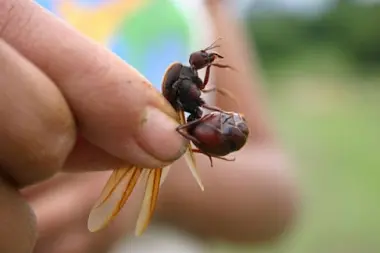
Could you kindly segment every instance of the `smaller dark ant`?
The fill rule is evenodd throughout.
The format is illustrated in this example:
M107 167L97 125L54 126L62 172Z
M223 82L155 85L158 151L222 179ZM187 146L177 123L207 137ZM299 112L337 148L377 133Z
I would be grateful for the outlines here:
M216 91L231 98L236 101L232 95L227 90L215 88L205 89L209 79L211 66L222 68L228 68L233 69L232 66L214 63L217 58L225 58L217 53L207 51L220 46L215 44L219 38L206 48L191 54L189 60L190 66L186 66L178 62L172 63L166 70L162 83L162 92L164 96L177 111L182 110L190 114L187 119L188 122L201 118L203 114L201 107L212 111L224 112L223 110L215 106L208 105L201 97L202 92L205 93ZM198 75L197 70L204 68L206 66L206 73L204 82Z

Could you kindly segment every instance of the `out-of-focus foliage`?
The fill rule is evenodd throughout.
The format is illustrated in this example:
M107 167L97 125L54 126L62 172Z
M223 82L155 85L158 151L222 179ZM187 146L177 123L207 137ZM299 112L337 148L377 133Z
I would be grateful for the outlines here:
M317 17L306 17L303 15L296 15L280 13L262 13L252 12L247 21L247 27L251 36L257 47L264 68L272 68L274 64L286 62L293 57L298 57L311 49L321 48L325 51L332 50L339 53L350 66L355 70L367 73L380 69L380 32L379 28L380 20L380 5L360 5L346 1L341 1L337 6L326 13Z

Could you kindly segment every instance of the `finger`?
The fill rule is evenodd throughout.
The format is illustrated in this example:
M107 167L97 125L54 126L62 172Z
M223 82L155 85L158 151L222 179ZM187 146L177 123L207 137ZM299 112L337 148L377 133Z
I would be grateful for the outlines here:
M30 204L36 214L38 221L38 232L41 237L48 236L58 231L62 231L75 224L79 226L81 230L85 231L90 235L97 235L104 236L112 234L114 238L128 231L133 231L135 224L135 220L134 216L137 216L139 209L139 201L135 201L143 196L142 188L136 191L128 202L128 207L122 210L121 214L115 222L110 223L106 229L96 233L88 233L87 224L87 220L91 209L99 196L104 185L111 172L97 172L92 174L84 173L78 173L74 174L68 173L62 173L58 176L42 183L40 185L24 189L22 194Z
M4 172L11 177L20 186L31 184L49 177L62 168L64 162L75 142L75 128L73 119L69 109L62 95L50 79L8 45L0 38L0 83L1 87L0 100L0 163Z
M112 245L118 239L114 238L108 238L108 235L102 235L101 237L97 234L90 233L82 228L79 223L75 223L60 230L52 231L50 233L39 236L35 247L33 252L37 253L102 253L109 252L112 247Z
M13 187L12 187L0 177L0 229L0 252L7 252L28 253L32 252L36 239L36 234L35 217L30 208Z
M99 171L104 170L108 170L123 167L129 167L131 164L117 157L113 156L104 150L92 144L83 137L79 136L73 150L68 157L63 167L63 170L69 172Z
M109 51L80 34L42 9L34 1L24 0L9 0L3 2L0 13L0 21L3 21L1 36L49 75L57 84L70 105L76 117L81 134L91 142L115 156L134 164L146 167L154 167L169 163L184 153L186 141L174 131L177 124L174 120L176 115L173 109L152 85L134 69Z

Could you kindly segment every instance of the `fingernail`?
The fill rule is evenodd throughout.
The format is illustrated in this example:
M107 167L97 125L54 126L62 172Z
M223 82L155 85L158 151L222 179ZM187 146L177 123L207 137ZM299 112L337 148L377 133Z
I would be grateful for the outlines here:
M176 130L178 123L173 119L163 112L153 107L148 107L145 112L144 116L141 122L141 128L136 140L140 147L148 153L157 159L164 162L169 162L174 161L183 155L186 150L189 141L182 137Z

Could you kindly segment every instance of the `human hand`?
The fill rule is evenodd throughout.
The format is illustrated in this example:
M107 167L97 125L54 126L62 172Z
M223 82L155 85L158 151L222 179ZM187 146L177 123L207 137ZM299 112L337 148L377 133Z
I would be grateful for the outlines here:
M152 168L170 163L183 154L185 141L174 130L176 126L174 111L162 96L134 69L100 45L94 43L48 13L32 1L24 0L2 0L0 4L0 80L2 91L0 95L0 181L0 252L18 253L31 252L36 240L38 230L41 239L46 235L59 234L58 239L63 240L65 222L68 218L77 216L79 212L87 211L102 187L99 176L103 179L106 172L98 174L72 174L58 173L65 171L76 172L80 171L103 170L134 164ZM59 244L55 249L46 247L48 253L61 252ZM23 197L27 199L37 217L37 227L33 213ZM73 247L79 240L65 243L67 247ZM80 224L81 228L86 226L85 221ZM80 193L77 185L83 186Z
M0 162L6 184L0 187L1 201L0 215L3 219L0 223L0 252L30 252L36 239L36 228L39 236L35 253L104 252L126 232L133 229L138 202L132 200L141 196L133 196L117 222L113 222L107 229L98 233L89 233L86 228L86 221L91 207L95 202L110 172L103 170L135 163L143 165L143 158L149 158L147 166L157 166L163 163L143 152L135 142L140 136L136 135L140 112L149 104L162 109L169 115L173 113L156 91L148 85L146 80L129 66L100 46L95 44L29 1L3 0L0 4L0 35L6 43L1 44L12 57L1 57L4 74L0 74L5 92L1 96L0 116L7 119L0 129L1 157ZM232 173L227 164L216 161L214 168L209 168L207 160L200 157L201 175L208 192L201 193L189 174L182 174L182 163L177 163L173 168L162 191L156 217L165 219L200 234L223 235L227 238L238 237L242 240L249 241L260 236L278 234L279 228L267 223L279 215L269 212L284 204L289 204L289 189L286 177L287 171L278 157L251 147L239 153ZM158 157L168 163L180 155L180 147L162 147L163 144L176 143L175 139L168 142L174 127L158 123L148 134L158 134L149 137L151 142L142 144L153 144L155 139L160 145L161 156L168 153L169 157ZM37 229L28 207L22 197L26 198L37 217ZM21 190L21 198L17 189L48 178L52 178ZM279 219L281 224L288 222L290 216L285 213ZM234 207L234 212L221 212L219 208ZM13 70L12 80L4 69ZM85 173L91 170L100 170L95 173ZM18 109L17 113L9 114L13 109ZM258 221L249 224L247 219ZM159 126L166 128L160 132ZM29 66L28 61L36 65ZM205 221L210 221L208 227Z

